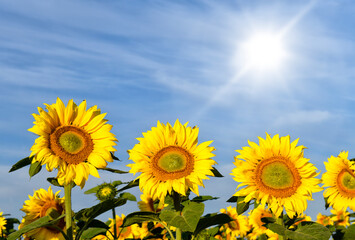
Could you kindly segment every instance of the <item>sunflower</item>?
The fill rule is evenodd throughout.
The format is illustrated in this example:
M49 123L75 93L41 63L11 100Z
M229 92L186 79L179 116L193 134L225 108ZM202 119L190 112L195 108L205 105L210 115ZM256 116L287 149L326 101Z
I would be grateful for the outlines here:
M38 219L54 212L59 216L64 214L64 198L60 198L58 195L60 191L53 193L53 192L50 186L47 191L44 189L40 189L34 192L34 196L29 196L29 200L25 200L22 210L26 214L18 228L20 229ZM56 224L56 228L51 226L38 228L30 231L25 234L25 238L41 239L56 240L63 240L65 239L62 234L57 228L59 228L65 231L65 222L63 218Z
M141 211L160 212L164 207L165 206L164 201L155 200L148 194L146 193L144 193L140 195L141 201L138 202L138 206Z
M244 237L250 229L247 219L244 215L238 215L236 208L231 208L233 207L229 206L225 209L221 209L220 212L226 214L234 220L230 222L223 225L221 230L225 232L229 239L235 239L239 237Z
M277 218L279 217L285 208L287 215L292 218L296 214L302 214L307 209L307 200L312 200L312 193L323 190L318 185L321 181L315 178L318 174L314 165L308 162L310 160L303 157L305 146L297 146L298 139L290 143L290 136L280 137L276 134L272 139L266 132L266 139L259 137L259 145L248 140L250 147L245 147L241 150L236 150L239 154L235 159L235 167L230 174L234 176L234 181L241 182L238 186L237 191L240 187L245 186L234 194L236 196L245 196L245 202L255 199L263 205L267 204Z
M271 210L265 209L261 204L257 207L249 212L249 216L248 218L251 229L252 227L252 232L248 235L250 239L255 239L259 236L263 234L268 234L266 235L270 236L274 235L274 232L267 228L263 226L265 224L264 223L261 219L265 217L268 217L273 218L273 214L269 211Z
M116 143L117 139L110 131L112 126L106 123L108 121L104 119L106 114L101 114L101 111L96 105L86 110L86 101L83 101L78 107L71 99L68 103L66 107L58 97L56 103L51 105L46 104L46 111L39 107L39 114L32 114L35 120L34 126L28 130L39 135L31 149L31 156L34 156L32 162L39 162L46 167L47 171L51 171L55 168L58 168L58 180L61 185L67 185L73 181L83 189L89 174L99 178L97 168L105 168L108 162L112 162L113 160L110 152L117 151L113 147Z
M109 183L104 183L100 185L96 193L96 197L101 201L105 201L106 200L115 198L117 194L117 190L115 186L113 184Z
M0 237L4 235L4 232L6 229L7 220L3 217L3 212L0 212Z
M327 201L330 206L337 210L346 210L348 206L355 212L355 164L348 159L348 152L343 151L336 157L332 156L328 158L328 162L325 162L326 172L322 175L322 179L323 183L326 188L323 194Z
M113 235L114 233L114 229L115 227L118 235L118 240L123 240L127 238L134 238L134 235L132 229L138 224L134 224L130 226L122 228L122 224L125 217L124 213L123 215L122 213L121 217L117 215L115 216L116 220L116 226L114 226L114 222L113 219L109 218L110 223L109 226L110 228L106 235L108 239L112 240L114 239Z
M187 127L187 123L183 125L177 119L173 127L168 123L165 125L158 121L157 127L153 127L150 131L143 133L143 138L136 138L140 141L132 149L128 151L130 158L135 163L126 165L132 169L128 171L134 174L141 173L138 177L140 189L145 193L149 194L153 199L163 199L168 193L170 194L174 191L184 196L189 189L199 196L198 186L204 186L202 180L208 179L207 175L214 176L212 170L212 165L217 163L211 159L215 155L211 152L216 148L208 146L213 142L209 141L198 144L198 128Z
M350 225L350 222L349 217L350 213L346 211L342 210L338 210L332 209L331 212L332 213L331 220L332 220L334 225L337 226L342 226L346 227Z
M318 213L316 222L321 224L325 226L331 225L335 224L334 223L330 216L324 215L320 213Z

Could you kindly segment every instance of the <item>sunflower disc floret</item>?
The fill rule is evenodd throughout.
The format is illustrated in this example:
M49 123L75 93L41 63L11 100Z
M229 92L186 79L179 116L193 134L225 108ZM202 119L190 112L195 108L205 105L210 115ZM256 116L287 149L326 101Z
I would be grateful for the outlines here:
M145 193L149 194L153 199L163 199L167 194L171 194L174 191L185 196L188 189L198 195L198 186L203 186L202 179L208 179L207 175L213 176L212 167L216 162L210 158L216 155L212 153L215 149L209 146L213 141L209 141L198 144L198 128L187 127L187 123L183 125L177 119L173 127L169 123L163 124L158 121L157 127L153 127L150 131L143 133L143 138L138 138L139 142L129 151L130 159L135 163L126 165L131 168L129 172L135 174L140 172L139 181L140 189Z

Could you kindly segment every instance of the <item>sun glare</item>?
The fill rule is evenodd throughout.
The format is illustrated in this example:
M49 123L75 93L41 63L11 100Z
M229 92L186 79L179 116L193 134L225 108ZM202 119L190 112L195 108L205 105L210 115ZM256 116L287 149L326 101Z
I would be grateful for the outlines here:
M250 68L260 70L273 70L278 69L283 61L285 56L285 52L282 41L276 34L268 33L260 33L254 35L249 39L242 45L242 49L245 62Z

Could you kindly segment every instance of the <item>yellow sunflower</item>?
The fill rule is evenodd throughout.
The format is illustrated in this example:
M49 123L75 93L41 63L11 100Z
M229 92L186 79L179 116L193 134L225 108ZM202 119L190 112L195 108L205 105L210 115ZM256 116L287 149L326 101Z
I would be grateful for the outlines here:
M250 229L246 216L242 215L238 215L236 208L231 208L233 207L229 206L225 209L221 209L220 212L228 215L234 220L224 225L223 225L221 230L225 232L228 237L232 239L235 239L239 237L244 237Z
M141 201L138 202L138 206L141 211L159 212L163 209L165 205L163 200L159 201L160 200L155 200L149 195L150 194L144 193L140 195Z
M348 160L348 152L343 151L336 157L332 156L328 158L328 162L325 162L326 172L322 175L322 179L323 183L326 188L323 194L330 206L337 210L346 210L348 206L355 212L355 167L354 163Z
M321 224L325 226L331 225L335 224L334 223L330 216L324 215L320 213L318 213L316 222Z
M321 181L315 178L318 174L314 165L308 162L309 159L304 158L304 146L297 146L298 139L290 143L290 136L280 137L276 134L272 139L266 132L266 139L259 137L259 145L248 140L250 147L245 147L241 150L236 150L239 154L235 159L235 167L230 174L234 176L234 181L241 182L238 186L237 191L240 187L245 186L234 194L236 196L245 196L245 202L255 199L263 205L267 204L277 218L279 217L285 208L287 214L292 218L295 214L302 214L307 209L307 200L312 200L312 193L323 190L318 185Z
M0 212L0 237L4 235L4 230L6 230L6 227L7 221L3 216L3 212Z
M114 226L114 222L113 219L109 218L110 222L109 228L110 226L110 228L106 235L108 239L113 240L114 238L113 236L114 232L114 228L115 227L118 235L118 236L117 240L124 240L128 238L134 238L134 236L132 230L137 224L134 224L130 226L123 228L121 228L125 215L123 214L122 213L121 217L117 215L115 216L116 220L116 225L117 226Z
M271 210L266 209L261 205L258 206L258 207L249 212L249 218L248 216L249 223L252 228L252 233L248 234L249 239L257 239L257 237L264 233L270 236L274 235L274 232L267 228L263 226L265 224L264 223L261 219L265 217L273 217L273 214L269 211Z
M140 141L132 149L128 151L130 158L135 163L126 165L131 168L129 172L134 174L141 173L138 177L140 189L145 193L149 194L153 199L162 199L169 193L174 191L185 196L188 189L198 195L198 186L204 186L202 180L208 179L207 175L213 176L212 169L212 165L217 163L211 159L215 155L211 152L216 148L208 146L213 142L209 141L198 144L198 128L187 127L187 123L183 125L177 119L173 127L168 123L165 125L158 121L157 127L153 127L150 131L143 133L143 138L136 138Z
M117 140L114 135L110 132L112 125L107 124L104 118L106 114L101 114L101 111L96 105L86 110L86 101L83 101L78 107L71 99L68 103L66 107L58 97L56 103L50 105L46 104L46 111L39 107L39 114L32 114L35 120L34 126L28 130L39 135L31 149L33 158L32 162L39 162L46 167L49 172L58 167L58 180L60 184L67 185L73 181L82 188L84 186L89 174L99 178L97 168L105 168L108 162L112 162L113 160L110 152L117 151L113 147Z
M22 220L22 222L19 226L19 230L20 229L38 219L56 211L58 216L64 214L64 198L60 198L58 195L60 191L53 193L53 192L50 186L47 191L44 189L40 189L34 192L34 196L29 196L29 200L25 200L22 211L26 214ZM65 239L59 230L50 226L46 227L38 228L26 233L24 237L27 238L39 239L58 240L63 240ZM65 231L65 222L63 217L55 226Z
M331 220L332 220L334 225L337 226L342 226L346 227L350 225L350 221L349 217L350 213L346 211L342 210L338 210L332 209L331 212L333 216L331 216Z

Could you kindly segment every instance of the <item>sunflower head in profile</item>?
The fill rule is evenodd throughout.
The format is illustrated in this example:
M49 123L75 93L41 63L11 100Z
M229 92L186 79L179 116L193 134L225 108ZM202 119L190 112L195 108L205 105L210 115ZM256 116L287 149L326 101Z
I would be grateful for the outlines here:
M126 165L132 169L128 171L134 174L139 173L139 184L141 191L147 193L154 199L163 199L167 194L171 194L174 191L184 196L189 189L196 194L199 195L198 186L203 186L202 179L208 179L207 175L213 176L212 167L216 162L210 158L216 155L212 153L215 149L209 146L213 141L209 141L198 144L198 128L187 127L187 123L182 125L177 119L173 127L168 123L165 125L158 121L157 127L153 127L150 131L143 133L143 138L138 138L139 142L132 149L128 151L130 158L135 163Z
M66 107L58 97L56 103L51 105L45 104L47 112L39 107L38 110L39 114L33 114L34 120L34 126L28 130L39 135L31 149L31 156L34 156L32 162L41 162L41 165L46 165L46 170L51 171L56 168L58 169L58 182L64 186L74 181L76 185L83 187L90 174L98 178L99 176L97 169L106 167L107 163L113 161L111 153L115 151L114 145L117 140L114 135L110 131L112 127L104 118L106 114L101 114L101 110L96 106L86 109L86 101L83 101L78 107L71 99Z
M350 226L350 216L349 218L350 213L344 210L338 210L332 209L331 212L332 213L331 218L332 221L335 226L343 226L345 227Z
M0 212L0 236L3 236L6 229L6 227L7 221L3 215L3 212Z
M233 207L229 206L225 209L221 209L220 212L226 214L231 218L234 220L229 222L223 225L222 226L221 232L225 232L226 237L227 236L231 239L235 239L245 237L247 233L250 229L250 227L248 223L248 219L243 215L238 215L236 208L231 208Z
M153 199L149 194L145 193L144 193L140 195L141 201L138 202L138 206L140 210L140 211L159 212L164 208L165 204L164 205L164 200Z
M59 216L64 214L64 198L60 198L58 195L60 191L53 193L53 192L50 186L47 191L44 189L40 189L34 192L34 196L29 196L29 200L25 200L22 210L26 215L23 217L22 222L19 226L19 230L20 229L40 218L55 213L55 215ZM63 217L54 228L50 226L38 228L30 231L25 234L25 238L36 239L50 239L63 240L65 239L62 234L57 228L65 231L65 222Z
M108 199L113 199L115 198L117 194L117 190L115 186L113 184L109 183L105 183L100 185L96 193L96 197L101 201L110 200Z
M322 224L324 226L333 225L334 223L330 216L324 215L320 213L318 213L316 222Z
M288 216L292 218L294 215L303 213L307 207L307 200L312 200L312 193L323 190L318 185L321 181L315 178L318 174L314 165L309 163L309 159L304 158L304 146L297 146L298 139L291 143L289 135L281 138L277 134L272 138L266 133L266 139L259 137L259 145L253 142L249 141L249 146L237 151L239 155L235 157L235 167L232 171L231 175L233 175L235 181L240 182L237 188L245 186L234 194L236 196L245 196L245 203L253 199L259 202L263 205L267 204L277 218L280 216L284 207Z
M353 161L348 160L348 152L343 151L336 157L332 156L328 158L328 162L325 162L326 172L322 175L322 179L323 183L326 188L323 194L326 199L328 204L337 210L346 210L349 206L355 212L355 165Z

